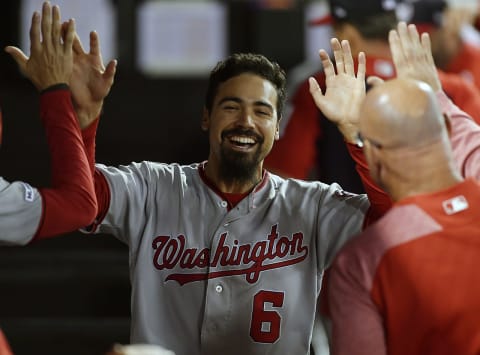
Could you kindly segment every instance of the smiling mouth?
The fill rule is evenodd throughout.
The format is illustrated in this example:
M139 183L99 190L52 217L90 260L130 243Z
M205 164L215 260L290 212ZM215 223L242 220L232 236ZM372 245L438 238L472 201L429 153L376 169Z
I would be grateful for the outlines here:
M239 136L232 136L228 138L229 141L232 145L240 147L245 148L251 147L256 144L256 140L251 137Z

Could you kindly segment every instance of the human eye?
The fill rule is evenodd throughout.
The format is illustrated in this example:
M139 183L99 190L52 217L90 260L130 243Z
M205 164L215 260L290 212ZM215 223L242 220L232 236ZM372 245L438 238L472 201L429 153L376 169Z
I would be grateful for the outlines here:
M272 112L271 114L270 110L264 109L258 109L257 108L256 113L258 116L268 118L272 116Z
M236 105L228 104L223 106L223 109L227 111L234 111L238 110L238 106Z

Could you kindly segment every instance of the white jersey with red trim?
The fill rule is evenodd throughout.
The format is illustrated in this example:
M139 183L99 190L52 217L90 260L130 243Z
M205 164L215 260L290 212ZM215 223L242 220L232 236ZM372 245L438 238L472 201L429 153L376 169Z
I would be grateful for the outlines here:
M339 186L281 178L268 173L254 191L233 208L210 188L200 175L201 163L187 166L142 162L116 168L97 165L108 181L111 197L109 209L96 232L111 233L128 245L130 252L130 272L132 287L132 311L131 342L157 344L173 351L178 355L221 354L237 355L282 354L308 355L317 301L324 269L329 265L339 248L352 236L359 232L369 203L366 195L356 195L344 192Z
M42 200L37 189L24 182L19 182L9 183L0 177L0 245L24 245L31 241L37 230L40 222L42 210Z

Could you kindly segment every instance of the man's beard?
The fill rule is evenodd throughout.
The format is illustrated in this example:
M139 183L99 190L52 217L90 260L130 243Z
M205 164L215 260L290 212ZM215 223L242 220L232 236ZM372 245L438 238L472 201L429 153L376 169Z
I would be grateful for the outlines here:
M220 153L221 161L219 171L221 178L228 183L258 183L258 168L261 161L261 150L263 143L263 138L257 136L256 142L256 150L252 153L240 152L227 148L222 144Z

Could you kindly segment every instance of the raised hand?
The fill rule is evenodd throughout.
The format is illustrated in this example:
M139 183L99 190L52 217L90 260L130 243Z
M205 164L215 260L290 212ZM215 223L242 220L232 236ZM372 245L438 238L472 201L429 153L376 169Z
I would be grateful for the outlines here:
M20 70L26 77L30 79L37 89L41 91L53 85L61 83L69 84L71 78L73 69L73 54L72 50L75 27L74 21L70 20L64 27L64 37L62 41L62 26L60 20L60 10L58 6L51 7L50 2L44 2L42 8L42 16L37 11L33 14L30 31L30 57L28 57L17 47L9 46L5 48L6 52L10 54L19 66Z
M424 33L420 36L414 24L407 25L405 22L400 22L396 30L391 30L389 34L389 40L392 57L396 70L398 78L408 78L423 81L430 85L434 91L439 91L442 87L432 55L430 38L428 34Z
M90 51L86 53L79 38L76 34L73 43L74 61L73 74L70 83L70 88L72 92L73 100L79 122L82 129L87 127L100 115L104 99L108 94L113 84L117 64L116 60L110 61L105 69L103 62L98 35L94 30L90 34Z
M354 63L349 43L345 40L340 43L337 38L332 38L331 43L334 55L336 70L327 52L323 49L319 51L320 59L323 65L326 78L326 92L323 94L317 82L313 77L309 78L310 92L317 106L327 118L336 124L348 142L355 142L358 130L359 110L365 96L365 70L366 62L365 55L362 51L358 57L358 65L357 74L355 74Z

